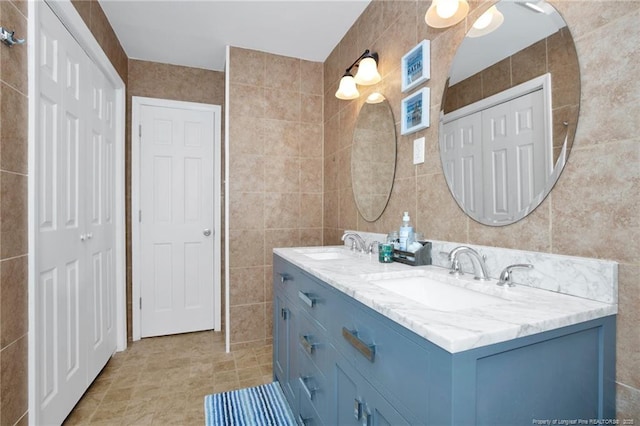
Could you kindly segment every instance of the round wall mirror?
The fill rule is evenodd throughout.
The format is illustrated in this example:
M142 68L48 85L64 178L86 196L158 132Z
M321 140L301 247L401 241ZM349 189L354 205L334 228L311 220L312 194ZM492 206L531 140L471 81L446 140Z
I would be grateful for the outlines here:
M392 188L395 174L396 154L396 141L395 124L390 106L386 99L378 99L378 103L364 103L360 110L356 123L353 136L351 163L352 186L355 200L359 212L366 221L372 222L378 219L382 214L387 205Z
M566 23L559 13L547 1L524 2L501 0L490 8L476 21L463 40L454 57L443 96L439 127L440 154L446 181L455 200L467 215L484 225L499 226L511 224L525 217L537 207L551 190L566 163L573 141L579 113L580 87L579 67L574 43Z

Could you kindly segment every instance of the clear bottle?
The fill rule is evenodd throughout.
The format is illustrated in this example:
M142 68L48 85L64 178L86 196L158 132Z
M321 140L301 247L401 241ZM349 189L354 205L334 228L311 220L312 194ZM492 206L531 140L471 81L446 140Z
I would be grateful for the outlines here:
M400 246L399 249L405 252L413 240L413 228L410 222L410 217L408 212L404 212L403 220L402 221L402 225L400 226L399 235Z
M392 244L394 249L398 249L400 248L399 241L399 236L398 231L391 231L387 236L387 243L391 243Z

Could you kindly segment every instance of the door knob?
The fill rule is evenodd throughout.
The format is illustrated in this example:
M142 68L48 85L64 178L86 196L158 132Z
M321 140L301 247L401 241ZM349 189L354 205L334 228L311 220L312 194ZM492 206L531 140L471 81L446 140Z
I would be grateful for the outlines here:
M211 234L211 230L209 229L204 229L203 231L203 235L206 236L210 236Z

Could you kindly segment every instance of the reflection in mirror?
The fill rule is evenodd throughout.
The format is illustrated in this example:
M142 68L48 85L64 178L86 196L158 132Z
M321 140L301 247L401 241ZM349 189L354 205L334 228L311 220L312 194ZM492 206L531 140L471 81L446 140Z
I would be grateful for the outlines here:
M495 4L503 22L491 31L480 34L472 29L463 40L453 60L443 98L439 133L441 160L449 188L460 207L473 219L486 225L499 226L511 224L523 218L536 208L551 190L564 167L572 145L579 113L580 79L576 50L566 23L554 8L543 0L533 3L502 0Z
M372 222L378 219L386 207L392 188L395 174L396 154L396 141L395 124L389 103L385 98L378 98L363 104L361 108L354 128L351 162L352 185L356 205L362 217L367 221Z

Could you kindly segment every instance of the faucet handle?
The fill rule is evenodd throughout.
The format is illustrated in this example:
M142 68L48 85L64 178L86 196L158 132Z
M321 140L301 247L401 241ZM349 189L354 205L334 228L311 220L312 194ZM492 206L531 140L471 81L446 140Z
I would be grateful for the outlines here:
M379 248L378 247L379 242L377 240L373 240L368 246L367 253L371 254L375 253L375 249Z
M500 275L497 285L502 286L506 285L510 287L514 287L515 285L511 279L511 274L514 269L532 269L534 266L531 264L514 264L508 266L504 268Z
M463 271L461 269L459 259L455 258L451 260L450 265L450 269L449 274L451 274L457 276L464 275Z

